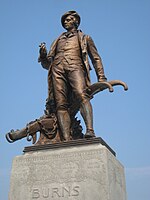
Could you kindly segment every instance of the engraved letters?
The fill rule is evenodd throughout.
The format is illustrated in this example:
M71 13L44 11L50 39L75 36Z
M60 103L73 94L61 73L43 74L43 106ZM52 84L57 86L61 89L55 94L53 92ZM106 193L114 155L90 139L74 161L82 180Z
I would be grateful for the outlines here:
M39 189L35 188L36 189L33 189L32 193L32 197L33 199L37 199L41 197L40 196Z
M51 187L39 188L33 188L32 191L32 199L38 199L42 200L40 199L55 198L61 198L65 197L64 198L68 197L79 196L79 192L80 188L77 184L76 186L67 186L55 187L49 188Z

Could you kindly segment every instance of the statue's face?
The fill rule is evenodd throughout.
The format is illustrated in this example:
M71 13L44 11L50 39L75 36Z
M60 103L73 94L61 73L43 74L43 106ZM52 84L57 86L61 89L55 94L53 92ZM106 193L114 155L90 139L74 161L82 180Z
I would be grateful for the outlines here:
M64 23L64 28L68 31L73 30L71 29L76 29L75 22L76 22L76 18L73 16L70 15L66 17Z

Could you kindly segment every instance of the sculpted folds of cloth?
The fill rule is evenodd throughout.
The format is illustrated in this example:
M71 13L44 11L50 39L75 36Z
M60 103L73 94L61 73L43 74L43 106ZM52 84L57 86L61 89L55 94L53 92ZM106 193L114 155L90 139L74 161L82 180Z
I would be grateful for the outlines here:
M29 141L33 138L33 143L40 144L52 143L82 138L91 138L95 137L95 134L93 126L93 112L90 100L97 93L108 88L110 92L113 92L113 86L118 85L122 85L126 91L128 86L124 82L117 80L107 82L107 78L105 76L101 58L91 37L85 34L80 30L78 29L81 21L79 14L75 11L69 11L61 17L61 21L63 28L67 30L61 34L52 44L48 53L45 43L41 43L40 46L38 62L41 63L42 67L48 70L48 97L46 101L46 106L45 115L27 124L25 128L15 131L13 130L6 135L6 137L9 142L13 142L26 136ZM96 73L98 82L92 85L90 81L90 74L91 66L90 68L88 57L90 58ZM82 128L78 119L77 121L76 115L79 110L86 125L86 131L84 135L82 132ZM36 133L40 131L40 137L37 143Z

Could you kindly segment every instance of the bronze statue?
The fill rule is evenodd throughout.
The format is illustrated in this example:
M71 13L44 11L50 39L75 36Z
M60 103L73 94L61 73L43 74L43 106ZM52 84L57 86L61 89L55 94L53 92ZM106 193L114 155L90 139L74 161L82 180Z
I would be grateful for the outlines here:
M39 57L38 62L40 62L43 68L48 69L48 97L46 103L45 115L39 119L29 123L24 129L10 132L5 135L9 143L27 136L28 141L32 135L34 144L36 141L36 132L40 131L41 135L39 141L35 144L43 144L52 142L67 141L74 139L95 137L93 126L93 113L90 101L94 94L107 88L108 88L111 93L113 90L112 86L117 85L122 85L126 91L127 89L127 85L121 81L113 81L107 82L104 72L102 62L95 45L91 37L85 34L80 30L78 28L80 24L80 15L75 11L69 11L63 15L61 19L62 26L67 30L63 33L52 43L49 53L47 51L45 43L40 43ZM88 59L89 56L95 69L98 81L98 83L91 85L89 72L91 69ZM86 132L83 136L80 123L75 116L79 109L86 126Z

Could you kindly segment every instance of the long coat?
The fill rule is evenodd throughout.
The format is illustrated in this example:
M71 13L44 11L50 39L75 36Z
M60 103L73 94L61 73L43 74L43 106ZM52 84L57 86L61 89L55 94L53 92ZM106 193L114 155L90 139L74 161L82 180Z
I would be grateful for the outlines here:
M91 68L89 63L88 56L89 56L95 69L96 74L99 82L101 80L106 80L106 78L104 74L104 71L102 63L101 58L99 55L95 45L91 37L87 35L85 35L82 31L78 30L78 37L79 43L81 50L81 54L83 62L85 69L85 78L87 86L87 87L91 85L90 78L90 72ZM37 61L41 62L42 67L48 70L48 96L46 106L48 110L51 110L53 107L55 110L55 104L53 88L52 76L51 69L52 64L56 54L57 54L56 49L57 51L57 45L59 38L66 33L62 33L52 44L49 52L47 55L47 57L43 58L39 57L39 60ZM70 98L71 106L74 107L74 101L73 103L74 98L72 98L71 100ZM74 94L70 95L71 96Z
M98 81L102 79L106 79L104 73L104 71L102 63L101 58L99 55L95 45L91 37L87 35L86 35L80 30L78 30L78 34L79 44L81 49L82 59L85 67L86 73L86 82L88 87L90 84L90 75L89 70L90 72L91 68L89 64L88 56L89 56L95 69L98 80ZM52 63L54 59L56 54L57 45L59 38L66 33L62 33L62 35L52 43L50 50L46 58L39 58L39 61L45 69L49 70L49 78L50 76Z

